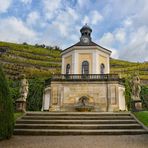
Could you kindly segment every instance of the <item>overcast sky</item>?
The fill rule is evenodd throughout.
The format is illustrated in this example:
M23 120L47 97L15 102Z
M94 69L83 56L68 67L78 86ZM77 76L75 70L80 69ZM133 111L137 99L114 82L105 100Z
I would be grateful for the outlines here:
M148 0L0 0L0 40L2 41L15 42L19 43L26 42L32 44L36 43L50 45L57 45L63 49L79 41L80 35L79 29L86 23L93 29L92 36L93 41L100 45L109 49L112 51L112 57L126 60L135 61L148 61Z

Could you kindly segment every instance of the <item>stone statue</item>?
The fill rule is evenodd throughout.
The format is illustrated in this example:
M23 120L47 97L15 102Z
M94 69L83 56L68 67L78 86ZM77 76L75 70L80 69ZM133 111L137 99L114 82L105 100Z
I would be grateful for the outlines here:
M24 73L22 76L21 74L21 79L20 88L19 93L20 91L20 99L19 97L16 101L16 111L18 111L25 112L26 110L26 101L28 93L28 89L29 87L27 79L26 80Z
M29 87L27 79L26 80L24 73L22 76L20 87L19 93L20 91L20 96L22 99L22 100L26 101L26 100L28 93L28 89Z
M132 99L135 100L140 100L140 93L141 89L140 82L140 78L136 75L135 75L132 80L132 84L131 82L132 86Z

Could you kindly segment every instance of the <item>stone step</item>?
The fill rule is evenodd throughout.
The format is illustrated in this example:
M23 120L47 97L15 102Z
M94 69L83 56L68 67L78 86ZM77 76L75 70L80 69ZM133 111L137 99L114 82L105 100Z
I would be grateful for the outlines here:
M107 129L87 130L89 129L85 130L75 129L74 130L62 129L58 130L60 129L15 129L14 132L15 135L130 135L143 134L147 134L147 132L143 129Z
M110 112L28 112L27 111L26 116L82 116L80 115L85 116L130 116L130 113L128 112L119 113L118 111L118 113Z
M27 112L22 118L17 120L15 125L14 134L19 135L123 135L128 134L126 135L135 134L143 134L147 133L147 130L146 130L133 118L129 112L106 112L108 113L102 112Z
M16 123L19 124L17 123L30 124L121 124L119 123L124 124L137 123L134 119L122 120L111 120L113 119L107 120L30 120L20 119L19 121L18 119Z
M15 127L15 129L142 129L142 126L138 124L16 124Z
M65 120L104 120L109 119L107 120L111 119L114 120L118 119L121 120L119 119L123 120L126 119L124 120L132 119L132 117L130 116L84 116L80 115L82 116L26 116L22 117L22 119L29 120L35 120L33 119L38 120L60 120L58 119Z

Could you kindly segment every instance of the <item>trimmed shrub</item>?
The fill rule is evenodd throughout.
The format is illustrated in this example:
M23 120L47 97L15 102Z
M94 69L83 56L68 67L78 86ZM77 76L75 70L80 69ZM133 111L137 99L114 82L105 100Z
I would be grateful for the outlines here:
M0 65L0 139L6 139L10 138L13 133L14 122L13 107L12 98L11 100L9 88L4 74Z

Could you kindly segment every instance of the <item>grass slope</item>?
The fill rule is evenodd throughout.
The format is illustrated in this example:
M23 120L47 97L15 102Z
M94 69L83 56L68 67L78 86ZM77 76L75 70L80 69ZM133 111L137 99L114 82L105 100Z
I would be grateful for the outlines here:
M13 79L17 79L21 73L25 73L26 74L28 78L37 77L42 77L47 78L56 73L60 73L61 65L61 59L60 55L61 51L60 50L56 50L51 47L50 49L38 47L31 45L26 45L11 43L4 42L0 42L0 53L2 53L3 49L7 49L7 53L0 54L0 60L7 75ZM139 73L141 79L145 79L148 80L148 62L142 63L131 62L120 60L115 59L111 59L110 65L111 67L111 73L120 74L121 77L125 77L135 72Z
M140 112L136 112L134 113L137 118L145 125L148 126L148 111L142 111Z

